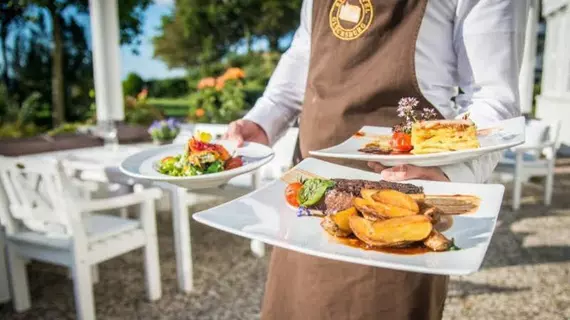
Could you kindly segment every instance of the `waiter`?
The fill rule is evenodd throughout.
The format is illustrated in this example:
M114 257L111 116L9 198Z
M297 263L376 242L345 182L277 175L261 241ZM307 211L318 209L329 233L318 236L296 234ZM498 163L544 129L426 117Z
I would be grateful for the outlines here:
M390 127L401 122L396 110L400 97L416 97L420 102L420 107L434 107L443 118L456 118L467 112L477 126L519 115L518 82L528 2L518 0L305 0L302 7L301 22L288 51L284 53L263 95L245 118L232 123L226 137L242 141L251 141L272 145L299 116L300 136L297 161L308 156L309 151L329 147L342 142L365 125ZM272 256L262 309L262 318L287 320L352 319L420 320L441 318L447 291L449 277L391 270L324 259L275 247ZM485 182L498 162L498 154L491 154L466 163L438 167L422 168L411 166L387 168L377 163L368 163L369 168L382 173L383 179L394 180L418 179L461 182ZM342 163L357 167L367 163Z

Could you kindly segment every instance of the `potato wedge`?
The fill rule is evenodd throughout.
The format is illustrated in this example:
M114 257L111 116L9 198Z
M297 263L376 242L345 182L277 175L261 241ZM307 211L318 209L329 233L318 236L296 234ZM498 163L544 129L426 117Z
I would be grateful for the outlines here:
M448 239L442 234L438 231L434 229L433 229L429 236L425 239L423 241L424 245L430 249L434 251L445 251L449 250L453 243L452 241Z
M424 202L419 202L418 204L419 204L420 211L419 213L428 217L431 219L432 224L437 224L440 220L440 218L443 213L440 209Z
M372 189L361 189L360 193L362 198L366 200L373 201L372 196L380 190Z
M426 195L423 193L418 193L416 194L408 194L411 198L418 202L420 201L424 201L426 199Z
M433 229L433 227L428 217L421 215L416 215L412 216L402 217L373 222L358 216L352 216L349 221L353 233L361 240L371 246L386 247L395 247L410 243L424 240L429 236Z
M339 227L331 217L331 216L327 215L320 223L321 227L331 235L337 237L347 237L351 235L352 234L352 230L344 230L340 228Z
M352 201L357 210L365 214L369 214L377 216L382 219L415 215L419 212L414 212L410 210L403 208L372 201L361 198L356 198Z
M391 206L396 207L402 208L415 213L416 215L419 211L419 207L416 201L410 196L404 193L395 190L389 189L384 189L377 192L371 195L372 200Z
M338 212L332 215L330 215L331 218L341 230L351 233L353 232L350 228L349 219L352 216L357 216L358 214L356 208L352 207L351 208L341 211Z

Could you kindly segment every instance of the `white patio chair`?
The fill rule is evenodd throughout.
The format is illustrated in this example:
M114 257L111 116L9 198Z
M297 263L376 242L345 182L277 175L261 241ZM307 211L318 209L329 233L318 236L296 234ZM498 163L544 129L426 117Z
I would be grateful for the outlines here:
M525 143L510 150L506 150L495 171L500 175L506 174L512 177L514 186L513 185L512 206L513 210L519 210L521 201L522 184L529 181L530 177L546 177L545 182L544 205L550 205L551 203L554 179L554 171L557 149L559 141L560 122L550 123L539 120L531 120L527 122L525 135L526 139Z
M30 297L25 263L26 259L35 259L68 267L73 273L76 309L78 319L95 319L95 312L92 287L92 267L99 263L139 248L144 248L147 293L149 300L158 300L161 296L160 269L158 251L154 203L161 195L160 189L144 189L140 186L136 186L135 193L101 200L86 200L80 196L58 161L10 159L0 157L0 177L8 198L9 208L8 212L1 212L0 221L6 228L8 264L15 311L21 312L30 308ZM129 219L94 213L106 210L131 206L140 205L140 220Z

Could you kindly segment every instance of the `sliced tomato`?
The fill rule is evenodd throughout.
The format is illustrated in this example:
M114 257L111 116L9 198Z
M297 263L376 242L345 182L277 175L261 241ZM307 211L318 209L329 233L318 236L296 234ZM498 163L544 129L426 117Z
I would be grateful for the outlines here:
M402 153L411 151L413 147L411 141L411 135L408 134L403 132L394 132L392 138L390 142L392 149L396 152L400 152Z
M225 163L225 167L224 165L225 170L228 170L237 168L243 166L243 162L241 158L237 157L236 157L228 159Z
M299 207L298 196L299 192L303 186L303 184L299 182L295 182L290 184L286 187L285 192L286 201L291 205L295 207Z
M160 161L163 163L168 161L175 160L175 158L171 156L168 156L164 158Z

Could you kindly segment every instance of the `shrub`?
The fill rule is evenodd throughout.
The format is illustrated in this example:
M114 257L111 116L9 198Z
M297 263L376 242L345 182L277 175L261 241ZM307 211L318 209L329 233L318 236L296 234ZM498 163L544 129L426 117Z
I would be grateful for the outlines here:
M197 86L198 91L190 95L189 100L190 107L189 114L189 118L191 121L207 123L228 123L243 116L249 105L246 100L246 94L244 90L244 82L245 74L243 70L239 68L229 68L223 75L217 78L210 77L200 80Z
M21 105L9 98L5 86L0 86L0 97L3 97L1 102L4 116L0 120L0 137L7 137L16 138L32 136L37 134L42 130L33 123L34 116L40 105L40 101L42 97L40 93L36 92L33 93L24 100Z
M187 78L170 78L168 79L160 79L152 80L148 81L146 85L148 89L148 93L150 97L163 98L176 98L188 95L190 91L188 84Z
M125 99L125 122L129 124L142 125L150 125L153 121L158 120L163 118L163 114L157 109L151 105L146 102L146 96L143 96L140 92L137 98L127 96Z
M127 96L133 96L140 92L143 88L145 84L144 80L137 74L135 73L129 73L126 78L122 83L123 89L123 94Z

